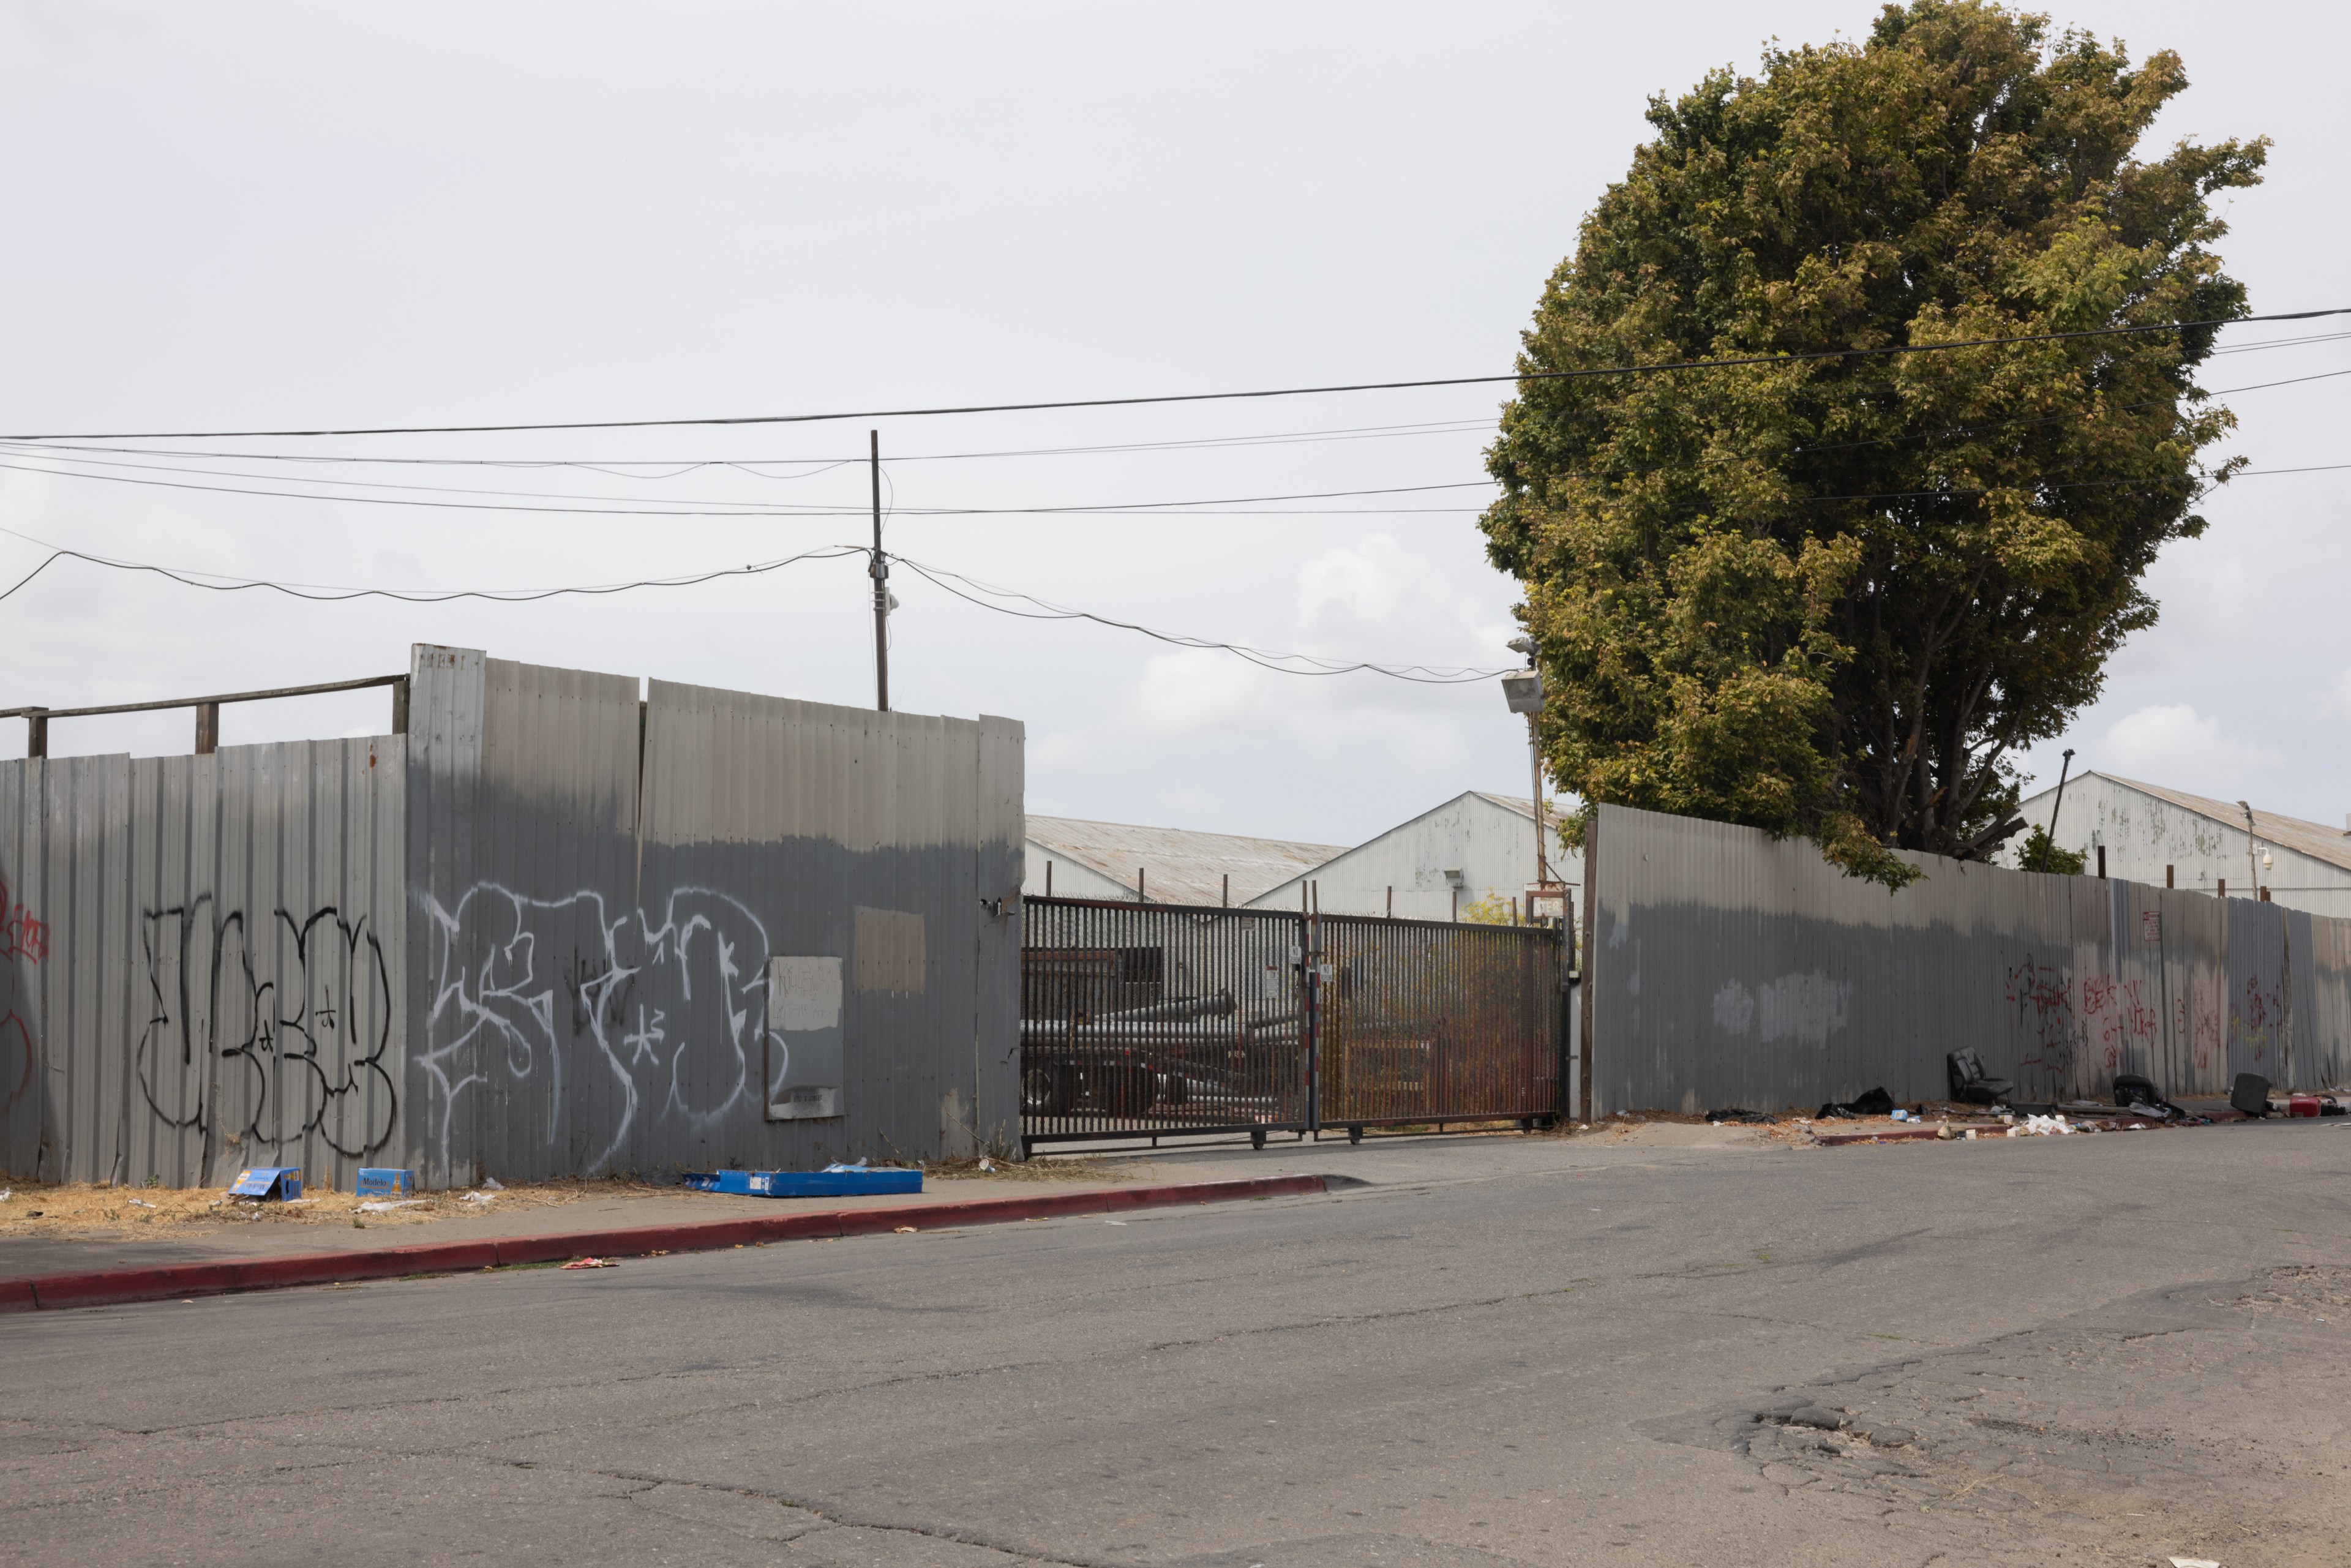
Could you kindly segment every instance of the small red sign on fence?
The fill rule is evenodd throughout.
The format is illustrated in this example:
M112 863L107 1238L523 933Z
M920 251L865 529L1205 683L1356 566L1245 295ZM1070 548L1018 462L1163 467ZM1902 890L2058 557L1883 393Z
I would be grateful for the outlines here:
M2161 922L2159 911L2142 911L2141 920L2142 940L2145 945L2159 945L2161 941Z

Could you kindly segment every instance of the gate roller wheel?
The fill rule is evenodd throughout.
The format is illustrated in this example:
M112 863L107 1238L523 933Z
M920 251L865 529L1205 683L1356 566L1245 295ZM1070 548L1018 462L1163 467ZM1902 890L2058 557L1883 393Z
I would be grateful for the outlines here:
M1267 1144L1267 1135L1263 1127L1255 1127L1250 1130L1250 1142L1253 1149L1263 1150Z
M1351 1124L1348 1128L1348 1140L1351 1145L1360 1145L1363 1139L1364 1130L1360 1124Z

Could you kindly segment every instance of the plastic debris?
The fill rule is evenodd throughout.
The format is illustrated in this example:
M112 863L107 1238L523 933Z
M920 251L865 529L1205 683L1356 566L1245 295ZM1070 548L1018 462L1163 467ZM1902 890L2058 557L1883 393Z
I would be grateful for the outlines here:
M461 1201L470 1203L487 1205L494 1200L494 1195L481 1191L473 1191L465 1195Z
M1113 1219L1107 1219L1103 1222L1109 1225L1124 1227L1127 1222Z
M559 1267L565 1270L611 1268L619 1266L616 1261L596 1257L586 1257L564 1263Z
M980 1171L993 1173L998 1168L989 1157L982 1156L978 1162L977 1167Z
M131 1206L152 1209L157 1208L158 1206L143 1199L135 1197L127 1200Z
M2179 1556L2171 1556L2168 1560L2173 1568L2221 1568L2216 1561Z
M8 1201L13 1196L13 1188L0 1188L0 1202Z
M911 1234L915 1233L917 1228L911 1226L901 1226L894 1228L894 1234Z
M416 1199L365 1201L357 1205L358 1211L367 1213L384 1213L410 1207L419 1206L425 1200Z
M481 1189L491 1192L504 1191L504 1186L494 1177L486 1177L480 1185Z

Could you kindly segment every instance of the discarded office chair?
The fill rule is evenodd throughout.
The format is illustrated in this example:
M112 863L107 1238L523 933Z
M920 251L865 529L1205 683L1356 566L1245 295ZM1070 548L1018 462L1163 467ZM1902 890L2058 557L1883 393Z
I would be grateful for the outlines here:
M2011 1081L1991 1077L1985 1071L1980 1057L1974 1050L1968 1048L1948 1054L1947 1061L1950 1098L1955 1101L1984 1104L1995 1104L2006 1099L2013 1086Z
M2167 1118L2184 1118L2186 1113L2179 1107L2165 1100L2151 1079L2140 1074L2120 1073L2114 1078L2114 1097L2116 1107L2128 1110L2137 1105Z
M2269 1096L2272 1082L2262 1075L2244 1071L2236 1076L2231 1098L2231 1107L2248 1117L2264 1117L2270 1112Z

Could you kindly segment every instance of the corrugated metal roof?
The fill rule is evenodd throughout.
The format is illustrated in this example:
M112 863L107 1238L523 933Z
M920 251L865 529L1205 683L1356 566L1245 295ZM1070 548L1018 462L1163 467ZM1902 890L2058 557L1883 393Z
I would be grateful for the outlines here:
M2351 871L2351 833L2341 829L2263 810L2252 807L2255 837L2277 847L2283 847ZM2094 775L2210 818L2225 826L2241 831L2245 824L2245 810L2235 802L2219 800L2094 770L2084 777Z
M1347 847L1134 825L1029 815L1026 831L1029 842L1055 856L1078 862L1132 889L1139 867L1144 872L1144 892L1153 902L1216 904L1223 894L1223 878L1231 876L1230 900L1237 905L1343 852Z

